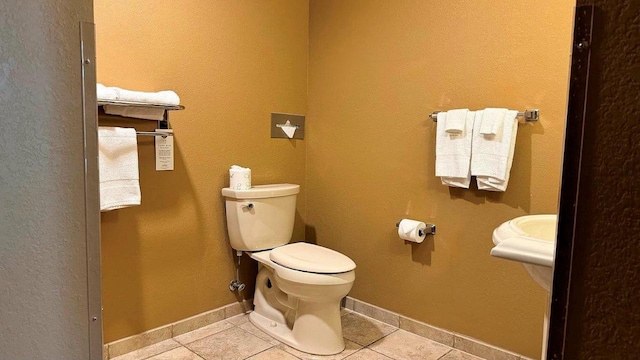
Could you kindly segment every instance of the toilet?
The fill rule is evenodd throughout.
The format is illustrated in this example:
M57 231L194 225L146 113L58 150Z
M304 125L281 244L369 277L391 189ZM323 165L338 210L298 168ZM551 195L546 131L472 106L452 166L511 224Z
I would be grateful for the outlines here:
M340 316L340 302L351 290L355 277L356 264L348 257L334 250L303 242L289 243L292 235L295 215L296 198L301 186L294 184L273 184L255 186L248 190L222 189L222 194L225 198L227 225L231 247L240 252L245 252L259 264L254 297L254 311L250 313L249 320L258 328L291 347L310 354L330 355L339 353L345 349Z

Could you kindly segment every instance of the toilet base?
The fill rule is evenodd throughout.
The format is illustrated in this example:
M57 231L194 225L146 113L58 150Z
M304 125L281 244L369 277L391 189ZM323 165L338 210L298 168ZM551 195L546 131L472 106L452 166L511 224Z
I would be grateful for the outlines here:
M341 353L345 347L342 331L340 308L340 300L347 295L353 284L355 277L354 271L335 274L317 274L298 271L285 268L271 261L268 252L260 252L249 255L260 262L254 294L254 311L249 315L249 319L256 327L280 341L298 350L315 355L331 355Z
M342 337L341 327L336 328L338 331L328 338L323 339L322 344L313 341L311 342L307 340L308 344L301 343L296 340L295 327L296 325L304 327L304 318L301 323L295 322L293 331L284 323L280 323L272 320L254 311L249 314L249 319L251 323L264 332L285 344L300 351L316 355L332 355L337 354L343 351L345 347L344 341ZM306 337L307 339L320 340L315 337L310 338ZM339 312L339 305L338 308L338 319L340 319ZM313 325L312 323L307 325Z

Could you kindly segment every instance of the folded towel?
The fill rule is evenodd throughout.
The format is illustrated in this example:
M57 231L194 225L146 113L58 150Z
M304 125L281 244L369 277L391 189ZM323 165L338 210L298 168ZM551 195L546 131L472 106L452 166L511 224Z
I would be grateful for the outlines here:
M169 90L156 92L150 92L134 91L123 89L119 89L119 98L118 100L144 103L166 105L179 105L180 101L179 96L174 92Z
M468 176L463 178L445 177L441 177L441 184L450 187L458 187L468 189L470 185L471 176Z
M139 180L137 145L136 130L131 128L99 127L98 133L99 139L99 169L100 191L100 207L101 211L113 210L129 206L140 205L141 199Z
M484 176L478 176L476 177L478 189L488 191L506 191L509 182L510 176L510 172L512 165L516 139L517 126L518 122L514 121L513 127L515 128L513 135L511 138L511 149L507 163L507 167L504 181L496 178Z
M480 122L480 134L487 135L495 135L500 132L503 125L504 118L507 111L507 109L501 108L486 108L483 112L481 121Z
M466 125L466 119L469 109L455 109L447 111L445 131L450 134L458 134L462 133L465 129Z
M96 87L97 87L97 99L100 100L108 100L112 101L117 100L118 94L115 88L110 88L98 83Z
M443 185L454 187L468 188L470 183L470 168L472 137L472 133L474 122L475 112L467 111L465 122L465 126L460 134L451 134L446 132L446 124L448 116L447 112L440 112L437 116L436 149L436 176L440 176Z
M109 105L105 105L104 110L106 114L117 115L127 117L144 119L151 120L163 120L164 118L165 108L155 108L132 106Z
M180 97L173 91L168 90L156 92L149 92L135 91L114 87L106 87L101 84L97 84L97 96L98 100L113 100L133 102L172 106L173 105L180 105Z
M517 116L517 111L508 110L504 117L500 131L494 135L484 135L480 133L478 122L476 122L473 139L473 152L471 160L471 174L476 176L479 190L498 191L505 191L507 187L509 180L515 146L518 125Z

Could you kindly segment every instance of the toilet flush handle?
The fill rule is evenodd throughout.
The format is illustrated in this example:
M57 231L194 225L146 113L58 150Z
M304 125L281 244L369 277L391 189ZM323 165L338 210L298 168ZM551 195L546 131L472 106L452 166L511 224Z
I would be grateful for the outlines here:
M244 208L248 208L246 209L251 210L254 208L254 204L252 203L250 203L246 205L241 206Z

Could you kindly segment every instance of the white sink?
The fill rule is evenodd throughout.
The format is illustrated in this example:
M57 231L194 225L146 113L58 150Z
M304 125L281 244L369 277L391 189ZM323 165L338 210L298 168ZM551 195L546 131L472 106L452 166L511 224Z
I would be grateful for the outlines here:
M502 224L493 231L493 242L496 246L491 251L490 255L510 260L521 262L534 280L548 292L550 292L552 277L552 269L554 257L557 219L557 215L529 215L516 218Z
M492 256L520 262L535 281L546 290L548 303L552 279L552 268L554 260L557 220L557 215L529 215L516 218L502 224L493 231L493 242L496 246L491 251ZM549 307L547 307L544 314L543 333L543 338L541 356L545 359L547 348L549 316Z

